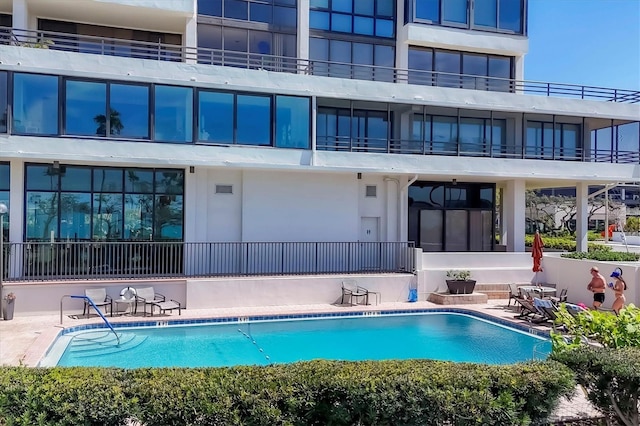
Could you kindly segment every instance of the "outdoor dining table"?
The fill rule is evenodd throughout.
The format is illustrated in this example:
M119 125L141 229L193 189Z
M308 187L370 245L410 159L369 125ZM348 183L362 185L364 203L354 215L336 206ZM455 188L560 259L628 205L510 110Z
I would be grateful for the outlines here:
M543 295L541 296L546 296L555 294L556 292L556 288L552 287L530 285L532 286L520 286L519 288L523 291L527 292L528 293L538 293Z

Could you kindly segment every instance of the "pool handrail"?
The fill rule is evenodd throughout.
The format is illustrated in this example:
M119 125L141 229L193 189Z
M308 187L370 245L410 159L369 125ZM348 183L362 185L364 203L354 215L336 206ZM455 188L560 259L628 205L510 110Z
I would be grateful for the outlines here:
M120 345L120 340L118 335L113 327L99 309L89 297L84 295L63 295L60 301L60 326L63 322L63 300L68 297L68 298L83 299L89 303L103 320L109 329L113 332L116 337L118 345Z

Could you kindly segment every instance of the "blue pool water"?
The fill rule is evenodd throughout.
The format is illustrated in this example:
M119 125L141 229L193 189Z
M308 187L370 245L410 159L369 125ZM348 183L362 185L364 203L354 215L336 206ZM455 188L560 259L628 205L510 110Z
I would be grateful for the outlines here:
M464 314L448 313L425 313L406 315L388 315L330 318L306 320L286 320L239 323L116 329L122 342L118 348L112 333L95 329L68 334L56 344L67 345L56 364L62 366L110 366L127 368L150 367L190 367L252 365L261 365L317 359L356 360L413 359L421 358L494 364L504 364L544 357L550 352L550 342L546 339ZM48 357L55 356L53 349Z

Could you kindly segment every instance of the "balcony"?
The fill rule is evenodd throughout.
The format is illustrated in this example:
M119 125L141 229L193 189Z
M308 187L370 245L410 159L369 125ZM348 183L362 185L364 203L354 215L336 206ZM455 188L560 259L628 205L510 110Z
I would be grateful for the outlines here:
M290 57L190 47L160 43L154 43L112 38L96 37L45 31L31 31L0 27L0 45L7 45L111 56L116 56L161 61L190 62L202 64L339 78L467 89L483 91L492 91L564 98L581 99L620 103L640 103L640 91L568 84L495 78L491 77L416 70L303 59Z

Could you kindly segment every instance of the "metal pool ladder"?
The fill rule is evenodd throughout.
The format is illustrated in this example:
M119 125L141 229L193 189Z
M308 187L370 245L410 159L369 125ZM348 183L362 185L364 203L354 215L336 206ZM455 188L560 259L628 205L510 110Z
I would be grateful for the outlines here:
M109 329L113 332L116 337L118 345L120 345L120 338L112 326L107 319L102 313L88 296L80 295L63 295L60 301L60 323L62 326L63 320L63 300L66 298L83 299L89 303L103 320Z

